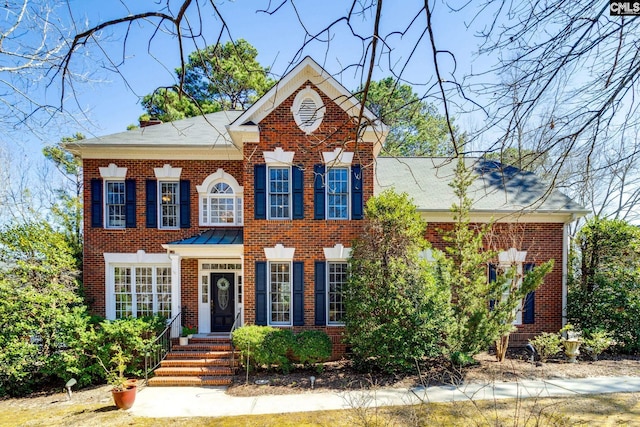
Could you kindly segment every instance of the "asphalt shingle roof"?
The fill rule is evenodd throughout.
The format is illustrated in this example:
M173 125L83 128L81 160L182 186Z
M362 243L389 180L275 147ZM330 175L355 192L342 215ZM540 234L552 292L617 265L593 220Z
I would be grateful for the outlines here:
M240 116L244 111L222 111L171 122L154 125L81 141L81 146L101 146L110 145L133 146L149 146L158 147L186 145L191 146L232 146L231 139L225 127Z
M536 211L542 213L562 212L583 214L587 212L584 208L559 191L549 190L549 186L533 173L524 171L495 161L477 158L465 158L466 164L477 178L471 186L468 193L473 200L472 212L499 212ZM393 188L397 192L406 192L421 211L448 211L456 199L453 190L449 185L454 176L456 160L443 158L403 157L379 157L376 162L376 176L373 193L378 194L389 188Z

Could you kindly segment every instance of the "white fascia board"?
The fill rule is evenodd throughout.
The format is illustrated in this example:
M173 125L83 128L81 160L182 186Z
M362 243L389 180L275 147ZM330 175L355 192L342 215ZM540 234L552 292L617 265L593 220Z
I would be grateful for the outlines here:
M258 123L278 106L304 83L308 80L321 90L345 111L353 116L358 117L360 110L360 105L356 98L340 83L310 57L306 57L255 103L226 128L234 140L233 133L240 131L243 123L249 122ZM363 117L372 122L380 121L371 111L365 108Z
M214 258L225 257L230 258L241 257L244 253L244 245L237 244L235 245L203 245L181 244L163 244L162 247L168 251L182 258L205 258L210 257Z
M259 131L259 127L256 125L239 125L232 129L232 125L227 125L226 128L229 135L236 146L243 147L245 143L258 143L260 135Z
M362 134L361 138L363 142L369 143L373 143L373 152L374 158L378 156L383 146L387 136L389 132L388 126L378 121L375 126L367 126Z
M234 146L220 147L186 146L173 146L169 147L155 146L136 146L136 147L117 145L112 146L90 147L75 148L72 152L84 159L134 159L165 160L169 158L172 160L243 160L243 152Z
M495 211L491 212L470 212L470 222L477 223L486 223L490 222L499 223L558 223L567 224L572 222L577 218L573 212L533 212L529 213L520 211L514 212ZM454 222L452 211L432 211L418 210L422 218L428 222Z

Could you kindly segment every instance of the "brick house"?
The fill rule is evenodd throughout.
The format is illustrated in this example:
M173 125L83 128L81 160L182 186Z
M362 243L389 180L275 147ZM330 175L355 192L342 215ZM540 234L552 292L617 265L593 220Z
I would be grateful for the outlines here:
M447 159L378 157L387 129L370 111L361 108L349 92L310 58L306 58L248 110L220 112L68 144L68 148L82 158L84 174L84 288L92 312L111 319L159 313L172 317L182 312L183 323L197 327L199 333L228 332L234 323L322 329L333 338L335 356L345 351L341 342L343 307L340 290L346 278L346 264L352 240L362 231L364 202L373 195L389 187L411 194L429 225L426 237L439 249L444 245L437 230L450 228L452 193L448 185L454 167ZM486 245L509 250L502 257L519 256L519 269L554 258L556 266L542 287L525 304L518 321L519 332L526 334L561 328L566 295L567 225L586 211L558 192L546 194L546 188L532 175L490 161L467 160L479 177L473 187L473 221L497 220L496 231Z

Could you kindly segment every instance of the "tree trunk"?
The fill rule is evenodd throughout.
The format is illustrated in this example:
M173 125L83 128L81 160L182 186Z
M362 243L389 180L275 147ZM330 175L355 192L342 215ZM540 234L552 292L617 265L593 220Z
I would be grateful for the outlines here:
M507 334L502 336L497 340L496 341L496 357L498 362L502 362L505 358L506 356L506 352L508 347L509 339L510 334Z

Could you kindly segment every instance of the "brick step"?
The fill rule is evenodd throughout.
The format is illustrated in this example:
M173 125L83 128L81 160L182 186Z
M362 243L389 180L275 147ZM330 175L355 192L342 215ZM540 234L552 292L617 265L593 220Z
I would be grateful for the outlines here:
M178 358L166 359L161 362L161 367L194 367L217 366L227 366L227 367L231 365L231 360L230 356L227 358L190 358L182 359ZM235 363L236 367L239 363L236 359Z
M220 343L231 344L231 339L224 337L194 337L189 339L189 343L209 343L216 344ZM179 340L178 338L172 338L172 344L178 344Z
M190 386L194 387L205 386L227 386L232 384L233 380L233 376L216 376L184 377L156 376L148 380L148 386Z
M233 346L229 343L209 344L191 344L191 343L185 346L177 345L172 345L172 351L187 351L202 352L225 351L231 351Z
M205 376L209 377L218 376L228 376L233 375L232 369L228 366L227 367L215 366L206 366L202 367L162 367L155 370L155 376L168 376L173 377L186 376L190 377L195 376Z
M228 338L218 337L194 337L190 339L189 340L190 343L225 343L230 344L231 342L232 341Z
M235 354L231 351L177 351L173 350L167 354L166 359L229 359ZM238 353L235 353L236 357L238 357Z

